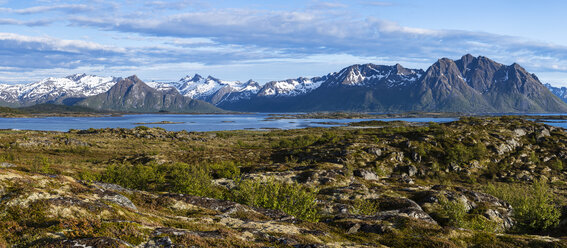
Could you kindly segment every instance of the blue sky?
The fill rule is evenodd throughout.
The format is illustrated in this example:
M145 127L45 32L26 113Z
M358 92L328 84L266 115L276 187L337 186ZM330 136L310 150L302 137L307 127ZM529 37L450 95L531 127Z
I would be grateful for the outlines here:
M28 82L51 76L64 76L76 73L85 73L104 76L127 76L136 74L144 80L174 81L188 74L210 75L226 80L255 80L261 82L305 76L321 76L355 63L393 64L399 63L407 67L425 69L439 58L445 57L456 59L467 53L486 56L505 64L518 63L537 75L543 82L567 86L567 13L567 2L557 0L539 1L481 0L471 1L425 0L375 1L371 0L331 1L315 0L301 1L183 0L125 1L93 0L86 1L40 0L20 1L0 0L0 82Z

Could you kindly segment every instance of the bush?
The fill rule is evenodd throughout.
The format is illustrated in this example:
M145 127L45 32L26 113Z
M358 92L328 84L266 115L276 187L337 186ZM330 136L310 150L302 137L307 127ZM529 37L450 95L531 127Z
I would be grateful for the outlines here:
M278 143L272 144L273 149L274 148L300 148L308 146L313 144L319 140L319 138L313 135L304 135L289 139L281 139Z
M495 222L488 219L480 214L470 213L467 212L465 204L461 201L457 200L451 201L443 196L439 198L439 208L438 213L445 221L446 225L462 228L492 232L498 231L499 225Z
M213 185L210 170L207 166L190 165L183 163L166 164L158 165L154 163L149 163L146 165L142 164L130 165L131 164L110 165L101 176L101 181L118 184L124 187L142 190L153 191L168 191L199 196L215 197L219 198L222 194L218 187Z
M37 173L49 173L50 169L50 163L48 158L44 156L38 156L37 158L36 156L31 166L31 171Z
M381 211L380 204L380 202L376 199L358 199L354 201L353 205L354 211L352 211L356 214L367 215L373 215L380 211Z
M213 197L217 198L221 197L221 193L219 189L213 185L210 171L206 167L200 166L193 166L183 163L175 163L171 168L170 174L172 187L175 192L199 196ZM162 190L168 190L167 188Z
M317 221L316 193L303 186L296 184L287 184L275 181L272 179L267 181L251 180L247 180L240 182L238 186L232 193L231 200L244 204L254 206L271 209L279 210L303 220L310 221Z
M143 190L154 190L165 181L165 174L163 169L158 168L158 166L154 164L145 165L141 164L132 165L128 164L112 164L106 168L106 171L101 176L101 181L118 184L124 187Z
M446 159L447 164L454 163L459 164L459 165L470 160L471 158L472 153L470 152L466 146L461 143L456 143L445 148L446 155L445 159Z
M439 197L439 202L440 208L438 214L443 217L447 220L447 225L464 228L465 226L465 217L467 213L464 203L458 200L452 201L448 200L445 196Z
M563 166L563 162L559 159L555 159L551 164L551 168L557 171L562 171L564 167Z
M491 194L511 204L514 210L514 219L516 219L518 231L537 233L547 230L555 226L559 223L561 212L553 203L554 195L549 186L545 181L537 180L530 185L513 185L501 184L495 185L491 184L487 186L486 192Z
M218 179L219 178L236 179L241 176L240 175L240 163L236 163L233 161L222 161L224 162L214 163L209 165L210 169L211 167L213 177Z

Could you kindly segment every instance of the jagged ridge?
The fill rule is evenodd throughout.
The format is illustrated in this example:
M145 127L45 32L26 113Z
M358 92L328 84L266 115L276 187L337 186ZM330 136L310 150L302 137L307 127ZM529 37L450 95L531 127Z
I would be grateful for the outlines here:
M242 111L277 112L304 111L362 111L385 112L425 111L482 113L533 112L567 112L567 105L547 89L534 74L529 73L517 63L508 66L501 64L482 56L477 57L467 54L457 61L446 58L440 59L425 71L418 69L408 69L398 64L391 66L368 64L350 66L339 71L320 77L292 79L268 82L262 86L251 80L243 83L238 81L225 81L209 76L205 78L199 75L187 76L176 82L152 82L148 84L159 92L172 94L176 92L183 96L208 102L224 109ZM105 78L78 74L64 78L49 78L36 83L24 85L0 85L0 105L9 107L47 103L60 103L71 105L87 97L102 93L110 89L120 78ZM134 107L127 109L144 109L147 105ZM561 97L561 89L553 90ZM138 96L136 101L140 102L142 96ZM152 91L152 96L161 94ZM149 92L147 88L139 92ZM161 100L167 105L169 100ZM172 108L180 111L179 106ZM155 106L148 109L157 110Z
M77 105L92 108L98 110L108 110L134 112L157 112L161 111L172 112L197 112L202 113L221 112L223 111L208 103L182 96L177 90L173 89L159 91L147 85L135 76L131 76L118 82L109 90L104 93L89 97L77 103Z

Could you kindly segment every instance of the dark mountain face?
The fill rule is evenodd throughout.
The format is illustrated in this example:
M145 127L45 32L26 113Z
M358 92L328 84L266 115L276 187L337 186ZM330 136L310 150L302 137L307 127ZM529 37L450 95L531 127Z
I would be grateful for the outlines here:
M75 104L77 105L87 107L99 110L107 110L133 112L156 112L160 111L175 112L221 112L222 110L206 102L195 100L182 96L177 90L173 89L165 91L159 91L147 85L135 76L131 76L118 82L107 92L97 95L89 97Z
M567 112L567 105L554 95L533 75L517 64L503 65L483 56L475 57L469 54L456 61L445 58L439 60L425 71L405 68L400 65L386 66L369 64L349 66L339 72L311 79L311 81L322 81L321 86L302 94L287 95L283 94L260 94L236 101L222 103L220 106L226 109L245 111L362 111L385 112L424 111L483 113L526 112ZM278 92L276 81L265 85L259 92Z
M409 108L415 108L411 110L429 111L470 112L474 110L480 110L483 112L491 112L491 108L485 109L487 104L480 93L471 87L463 76L460 69L455 61L445 58L439 60L426 71L425 75L414 87L408 90L415 92L411 95L416 97L414 104Z

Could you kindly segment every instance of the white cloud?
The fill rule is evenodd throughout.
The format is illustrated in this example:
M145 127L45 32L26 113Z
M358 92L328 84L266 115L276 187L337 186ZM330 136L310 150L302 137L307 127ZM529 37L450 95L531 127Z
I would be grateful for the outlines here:
M27 21L23 21L15 19L5 18L0 18L0 25L21 25L33 27L36 26L44 26L49 24L53 22L54 21L48 20L41 20Z
M11 61L23 67L54 68L74 68L100 66L107 68L123 68L127 65L137 68L157 68L163 65L194 63L209 67L229 65L234 66L239 63L252 64L273 61L293 63L312 63L324 68L321 61L312 62L315 57L328 59L327 64L333 65L336 60L382 63L399 62L407 66L426 67L440 57L458 58L465 53L488 56L502 63L519 62L529 70L537 73L549 71L567 71L567 46L533 42L523 38L460 30L440 30L412 27L375 17L360 15L344 9L346 1L310 1L304 9L284 10L274 10L243 8L200 8L194 7L207 2L195 1L155 1L140 3L97 0L90 1L88 6L79 4L54 4L23 9L0 9L4 13L19 14L33 14L54 11L61 11L58 21L63 20L72 26L98 29L116 39L116 45L108 45L80 40L70 40L47 37L33 37L14 34L0 33L0 47L7 53L0 56L0 60ZM0 25L42 25L41 21L34 21L2 18ZM358 1L366 6L391 6L395 3L386 1ZM9 66L0 62L0 66Z
M26 44L30 45L35 44L38 50L49 50L65 52L69 52L78 53L87 50L105 51L112 52L122 53L126 51L124 48L102 45L97 43L80 40L69 40L59 39L48 37L37 37L27 36L11 33L0 33L0 41L10 41L18 43L21 45L25 45Z
M0 8L0 12L10 13L23 14L34 14L47 12L54 11L63 11L67 12L70 11L74 12L85 11L91 11L95 9L90 6L82 4L62 4L64 5L42 6L37 6L26 8L20 9L4 8Z

